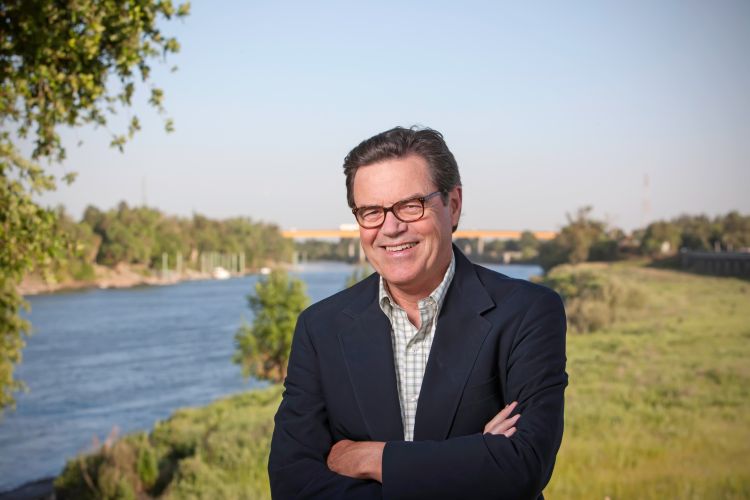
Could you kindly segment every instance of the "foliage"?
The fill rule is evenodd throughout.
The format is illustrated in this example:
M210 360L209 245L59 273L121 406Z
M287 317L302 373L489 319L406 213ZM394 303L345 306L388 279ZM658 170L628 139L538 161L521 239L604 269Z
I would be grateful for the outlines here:
M33 158L65 159L65 151L57 131L59 126L105 125L118 106L127 107L131 105L136 83L149 81L150 61L178 51L180 46L175 38L165 37L157 27L158 17L168 19L188 15L189 3L174 7L171 1L131 0L124 2L102 2L90 0L61 3L48 0L5 0L2 6L3 37L0 46L0 74L2 78L2 92L0 96L0 123L16 125L18 137L34 136ZM162 112L163 90L151 86L150 104ZM126 134L130 137L140 128L137 117L132 117ZM127 140L125 134L112 136L112 144L120 148ZM117 79L117 86L107 85L110 78Z
M627 287L638 288L643 294L643 305L596 333L568 336L567 349L570 384L566 392L566 429L552 478L544 493L547 498L747 498L750 494L750 474L745 461L750 452L750 370L746 361L750 353L750 310L746 306L750 293L748 283L736 279L699 276L642 267L629 263L608 264L605 272ZM146 441L136 435L124 437L139 448L147 442L159 463L159 481L146 494L163 498L270 498L266 468L274 415L279 403L282 386L235 396L198 409L179 410L169 420L159 423ZM81 493L61 496L61 492L86 492L87 485L80 473L79 459L71 459L56 482L58 498L92 498ZM601 265L583 264L575 268L599 276L604 270ZM132 491L139 491L134 473L122 471L119 477L129 477ZM102 450L83 459L94 464ZM133 464L123 466L136 470Z
M750 215L742 215L734 211L722 216L718 216L712 219L704 215L683 215L668 221L657 221L648 226L641 241L641 249L644 254L654 256L675 254L680 248L702 251L720 250L729 251L750 248Z
M175 38L165 37L156 26L159 19L188 14L188 3L175 8L170 0L130 0L126 2L103 2L88 0L61 3L48 0L6 0L0 6L0 149L0 289L0 410L13 404L12 393L21 386L13 377L13 366L20 361L24 334L29 332L29 325L20 318L19 311L25 304L15 288L23 275L34 267L46 265L56 256L61 244L59 234L53 230L55 213L36 204L33 196L55 188L55 178L40 167L38 160L63 161L66 155L58 131L59 127L76 127L88 124L106 126L108 117L116 113L118 107L130 107L137 81L146 82L149 78L151 60L179 51L179 46ZM113 134L112 144L119 148L140 128L137 116L132 116L126 134ZM150 104L162 111L163 91L151 86ZM30 160L18 152L18 140L34 146ZM75 177L68 173L63 179L69 183ZM116 86L108 86L108 78L116 79ZM168 119L165 125L168 130L173 127Z
M337 241L327 241L310 239L308 240L294 242L295 250L300 257L300 260L307 261L326 260L351 262L357 258L356 256L350 256L349 251L351 240L347 239L341 239Z
M224 252L245 252L249 266L258 267L271 262L290 261L292 252L292 242L283 238L277 225L252 222L249 218L237 217L221 221L204 219L204 226L211 226L214 239L210 239L195 230L194 237L197 251L204 251L219 248ZM196 215L193 219L193 227L198 228L197 219L201 217Z
M522 254L522 259L527 260L535 258L538 254L540 245L540 242L532 232L528 231L523 231L517 245L518 245L518 249Z
M55 487L59 489L57 498L92 499L136 499L136 494L144 491L144 486L140 480L135 467L130 465L136 463L141 452L139 445L145 442L145 436L137 433L122 440L117 440L117 432L114 428L113 431L101 447L97 448L97 453L89 456L81 456L69 461L60 477L55 480Z
M279 404L281 387L275 386L223 399L201 408L179 410L167 420L158 423L149 436L139 433L129 435L115 442L108 442L91 453L69 460L60 476L55 481L55 496L60 499L114 499L133 494L137 497L172 498L270 498L266 469L273 423L273 416Z
M92 281L95 277L94 263L96 255L101 244L101 237L95 233L88 225L76 223L65 211L63 207L58 207L55 214L54 236L61 245L61 250L47 267L41 269L42 272L46 271L45 276L47 281L62 282L70 280L83 281Z
M568 215L568 223L553 240L544 243L540 246L538 260L541 266L547 271L557 265L568 263L573 264L589 261L613 261L621 259L629 248L634 255L638 253L652 258L673 255L681 248L706 251L726 251L750 249L750 215L742 215L737 212L732 212L712 219L704 215L683 215L668 221L655 221L643 229L634 231L630 237L617 228L610 228L603 222L591 218L591 207L585 207L578 210L575 216Z
M721 226L719 237L720 247L729 250L746 249L750 249L750 215L744 216L735 211L726 214L724 217L717 217L717 221Z
M613 237L620 233L608 234L606 223L592 218L591 215L592 207L588 206L579 209L575 216L567 215L568 223L553 240L543 243L539 249L539 263L546 270L560 264L567 263L575 264L588 261L594 256L601 260L613 260L617 258L617 244Z
M663 221L659 221L648 225L641 241L641 251L646 255L653 256L657 256L663 253L679 249L681 241L681 236L679 228L673 224Z
M521 252L520 260L527 261L537 258L540 242L531 231L523 231L518 240L493 240L485 241L483 251L484 255L495 261L502 259L504 252ZM472 240L472 247L475 245ZM460 244L458 248L463 248Z
M162 254L167 253L173 266L177 253L184 255L184 269L200 270L199 256L204 253L239 254L244 252L246 266L259 267L278 260L290 258L292 243L283 238L276 225L255 222L248 218L235 218L224 220L213 220L197 214L190 218L170 216L150 207L130 207L123 201L115 208L105 211L93 206L87 207L80 223L74 222L62 209L58 209L54 228L63 244L62 250L51 264L52 271L46 280L59 282L68 280L91 281L95 276L94 265L100 265L112 267L121 264L136 264L155 269L161 266Z
M39 262L48 262L60 249L60 240L48 236L54 232L55 212L40 207L34 203L33 196L50 188L52 181L37 165L21 157L11 143L0 138L0 410L14 405L13 392L23 388L23 384L13 378L14 366L21 361L21 351L25 344L23 336L29 333L29 323L20 316L20 310L28 307L16 290L16 286L26 271Z
M259 281L256 285L255 295L248 295L249 306L254 315L253 326L243 324L235 336L237 349L233 361L241 365L244 376L253 376L259 379L280 382L285 378L293 334L298 316L309 305L309 299L306 294L304 282L298 279L289 277L285 271L277 269L270 274L267 280Z
M569 332L577 333L588 333L601 330L613 324L616 320L627 317L628 313L643 307L644 295L637 286L627 284L609 274L606 268L587 267L582 269L576 266L564 265L553 268L540 282L556 290L564 300Z

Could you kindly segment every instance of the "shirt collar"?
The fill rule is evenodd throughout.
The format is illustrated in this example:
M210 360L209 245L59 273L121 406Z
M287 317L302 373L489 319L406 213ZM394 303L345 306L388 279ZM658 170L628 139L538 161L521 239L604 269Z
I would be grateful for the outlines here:
M446 293L455 273L455 256L451 250L451 260L448 268L441 282L429 295L418 302L420 309L430 298L437 306L437 311L439 312L444 301ZM379 303L382 310L388 315L393 307L397 305L390 293L382 276L380 276L379 283Z

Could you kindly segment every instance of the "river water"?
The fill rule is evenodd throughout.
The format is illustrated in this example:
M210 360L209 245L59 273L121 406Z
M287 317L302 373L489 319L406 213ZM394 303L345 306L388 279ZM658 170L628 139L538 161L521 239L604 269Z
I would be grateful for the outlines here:
M28 316L33 325L33 335L29 338L15 375L27 384L29 391L16 395L17 407L0 417L0 491L6 491L33 480L58 475L66 459L91 449L95 439L102 441L115 429L121 434L139 430L149 430L157 420L166 419L176 408L204 405L217 398L262 385L254 380L244 381L238 366L231 362L234 335L243 320L253 321L246 299L258 280L257 275L220 281L195 281L160 287L143 287L115 290L91 290L30 297L31 312ZM294 274L306 281L308 294L314 302L341 290L354 267L341 263L303 263ZM538 266L508 265L487 265L505 274L525 279L542 271Z

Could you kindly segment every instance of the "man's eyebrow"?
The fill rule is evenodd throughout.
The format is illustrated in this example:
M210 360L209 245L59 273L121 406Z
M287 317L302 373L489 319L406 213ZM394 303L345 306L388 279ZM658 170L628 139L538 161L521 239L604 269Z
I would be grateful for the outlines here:
M415 199L424 197L425 195L421 193L416 193L401 199L393 203L394 204ZM357 206L357 208L371 208L378 207L376 208L384 207L384 205L374 204L367 204L363 205Z
M412 195L407 197L400 200L398 201L406 201L411 200L416 198L420 198L426 196L422 193L416 193Z

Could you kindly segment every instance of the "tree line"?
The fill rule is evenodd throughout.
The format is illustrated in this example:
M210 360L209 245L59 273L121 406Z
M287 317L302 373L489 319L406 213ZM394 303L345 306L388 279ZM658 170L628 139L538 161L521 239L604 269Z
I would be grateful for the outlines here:
M167 254L173 266L177 254L181 255L187 267L199 270L199 258L202 253L244 254L246 266L255 268L274 262L291 260L293 244L283 238L277 225L254 221L247 217L240 217L218 220L195 213L191 218L168 215L155 208L142 206L132 207L123 201L114 208L105 211L93 206L87 206L81 220L77 222L62 209L58 209L56 227L61 241L65 242L60 256L50 264L57 279L67 279L88 280L94 278L94 265L113 267L123 264L139 266L149 269L159 269L162 264L162 255Z
M629 234L600 220L592 217L592 207L583 207L573 215L567 214L567 223L553 240L539 243L537 261L546 271L559 264L574 264L590 261L613 261L635 257L643 257L659 259L672 257L682 249L698 251L744 251L750 249L750 215L743 215L736 211L711 218L705 215L682 215L669 220L652 222L645 228L638 229Z

